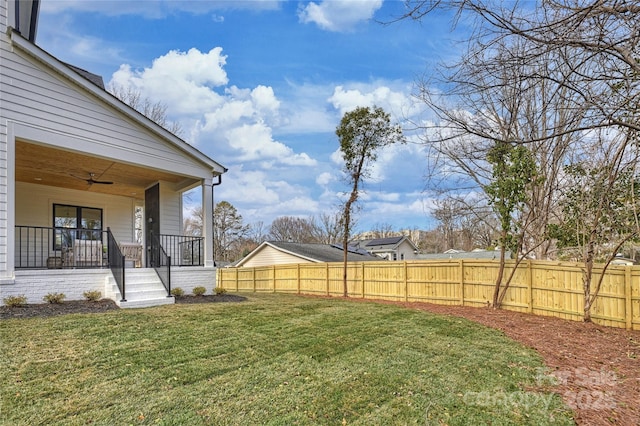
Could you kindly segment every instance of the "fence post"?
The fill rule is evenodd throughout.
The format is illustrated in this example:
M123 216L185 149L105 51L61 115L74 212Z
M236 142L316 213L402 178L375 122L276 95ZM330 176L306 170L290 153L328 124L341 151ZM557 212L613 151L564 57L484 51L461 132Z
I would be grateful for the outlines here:
M236 288L236 292L240 291L239 290L239 269L237 268L235 268L235 276Z
M252 269L252 273L253 289L254 294L256 291L256 267L253 267Z
M631 330L633 325L632 322L633 317L632 302L632 266L626 266L625 269L625 306L625 323L626 329Z
M528 259L527 262L527 313L533 313L533 280L532 263L531 259Z
M464 259L461 258L459 261L460 285L460 306L464 306L465 299L464 296L464 289L465 285L464 274Z
M362 289L362 297L364 300L365 296L365 264L366 263L362 262L362 268L361 266L362 271L361 275Z
M404 281L404 301L407 302L408 302L408 290L407 267L407 262L406 259L403 263Z
M297 267L297 293L299 296L301 291L300 286L301 282L300 275L300 265L298 262Z
M273 293L277 292L276 291L276 268L275 263L272 268L272 273L273 289Z
M327 261L325 264L326 265L325 269L326 279L326 291L328 297L330 295L329 276L329 265ZM347 267L348 269L348 264Z

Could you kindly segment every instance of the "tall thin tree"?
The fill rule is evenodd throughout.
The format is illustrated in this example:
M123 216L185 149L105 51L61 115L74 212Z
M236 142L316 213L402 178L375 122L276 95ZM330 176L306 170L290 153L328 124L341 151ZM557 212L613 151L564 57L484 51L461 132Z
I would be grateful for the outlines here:
M351 232L352 218L352 210L358 199L363 181L370 175L371 167L377 159L378 150L395 143L400 143L404 141L403 133L399 125L391 123L390 116L382 108L375 106L371 107L359 107L345 114L336 130L340 143L340 148L344 162L344 170L346 178L351 187L350 194L344 205L342 218L343 236L343 296L348 297L347 274L348 244Z

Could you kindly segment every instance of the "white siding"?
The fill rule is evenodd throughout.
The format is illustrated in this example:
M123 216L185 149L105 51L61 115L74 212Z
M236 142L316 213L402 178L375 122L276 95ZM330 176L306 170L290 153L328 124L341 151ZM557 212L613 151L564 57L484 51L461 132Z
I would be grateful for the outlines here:
M69 190L55 187L17 182L16 187L16 225L52 227L53 212L52 208L53 204L64 204L103 209L103 229L110 227L117 241L132 241L134 237L134 210L135 200L131 198L93 193L86 191Z
M245 263L242 264L242 267L247 267L266 266L278 264L310 263L313 263L308 260L288 253L283 252L265 244L265 246Z
M186 157L177 149L162 141L155 135L97 98L83 90L73 82L53 73L42 70L42 66L33 59L15 49L15 54L6 54L2 59L2 73L10 84L3 85L3 118L57 134L72 137L71 141L65 144L61 137L57 145L131 163L154 167L164 170L174 171L178 170L187 175L205 178L212 175L206 166ZM49 143L41 139L40 143Z
M405 240L398 248L397 251L398 253L397 260L403 260L416 259L417 255L414 251L413 247L409 242Z
M7 124L6 120L3 116L4 104L2 97L2 92L6 85L7 79L4 74L4 59L7 55L8 47L6 31L7 26L8 0L0 0L0 283L5 279L12 279L12 271L8 271L8 255L7 251L9 235L8 231L10 221L9 202L8 197L12 195L8 183L8 156L7 133Z
M161 181L160 186L160 234L182 235L182 194L176 192L172 190L171 185Z

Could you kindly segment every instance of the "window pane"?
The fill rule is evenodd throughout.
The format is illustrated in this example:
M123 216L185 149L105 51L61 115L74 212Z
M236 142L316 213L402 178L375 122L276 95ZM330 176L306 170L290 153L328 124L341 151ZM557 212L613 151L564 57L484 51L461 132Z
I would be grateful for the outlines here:
M58 205L54 205L54 227L77 228L77 208L73 206Z
M83 229L102 230L102 210L98 209L86 208L81 208L81 226ZM82 235L81 239L100 240L101 236L99 231L95 232L88 232L84 231Z
M82 229L102 229L102 212L100 209L82 208L81 211Z

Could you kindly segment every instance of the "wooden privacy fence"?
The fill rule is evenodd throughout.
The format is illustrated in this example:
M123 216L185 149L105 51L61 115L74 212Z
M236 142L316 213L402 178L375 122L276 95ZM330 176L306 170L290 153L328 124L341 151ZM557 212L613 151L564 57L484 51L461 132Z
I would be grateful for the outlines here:
M458 259L441 261L417 261L348 263L348 297L480 307L490 305L500 262L488 260ZM503 302L503 308L511 310L580 321L583 316L583 271L581 264L573 263L528 260L521 263L517 269ZM225 268L217 270L217 286L230 291L273 292L334 296L341 296L343 292L343 263L311 263L267 266L248 268ZM640 266L608 266L599 295L592 309L592 321L602 325L640 330ZM596 266L593 272L593 287L602 272L602 266ZM510 261L507 265L507 275L516 263Z

